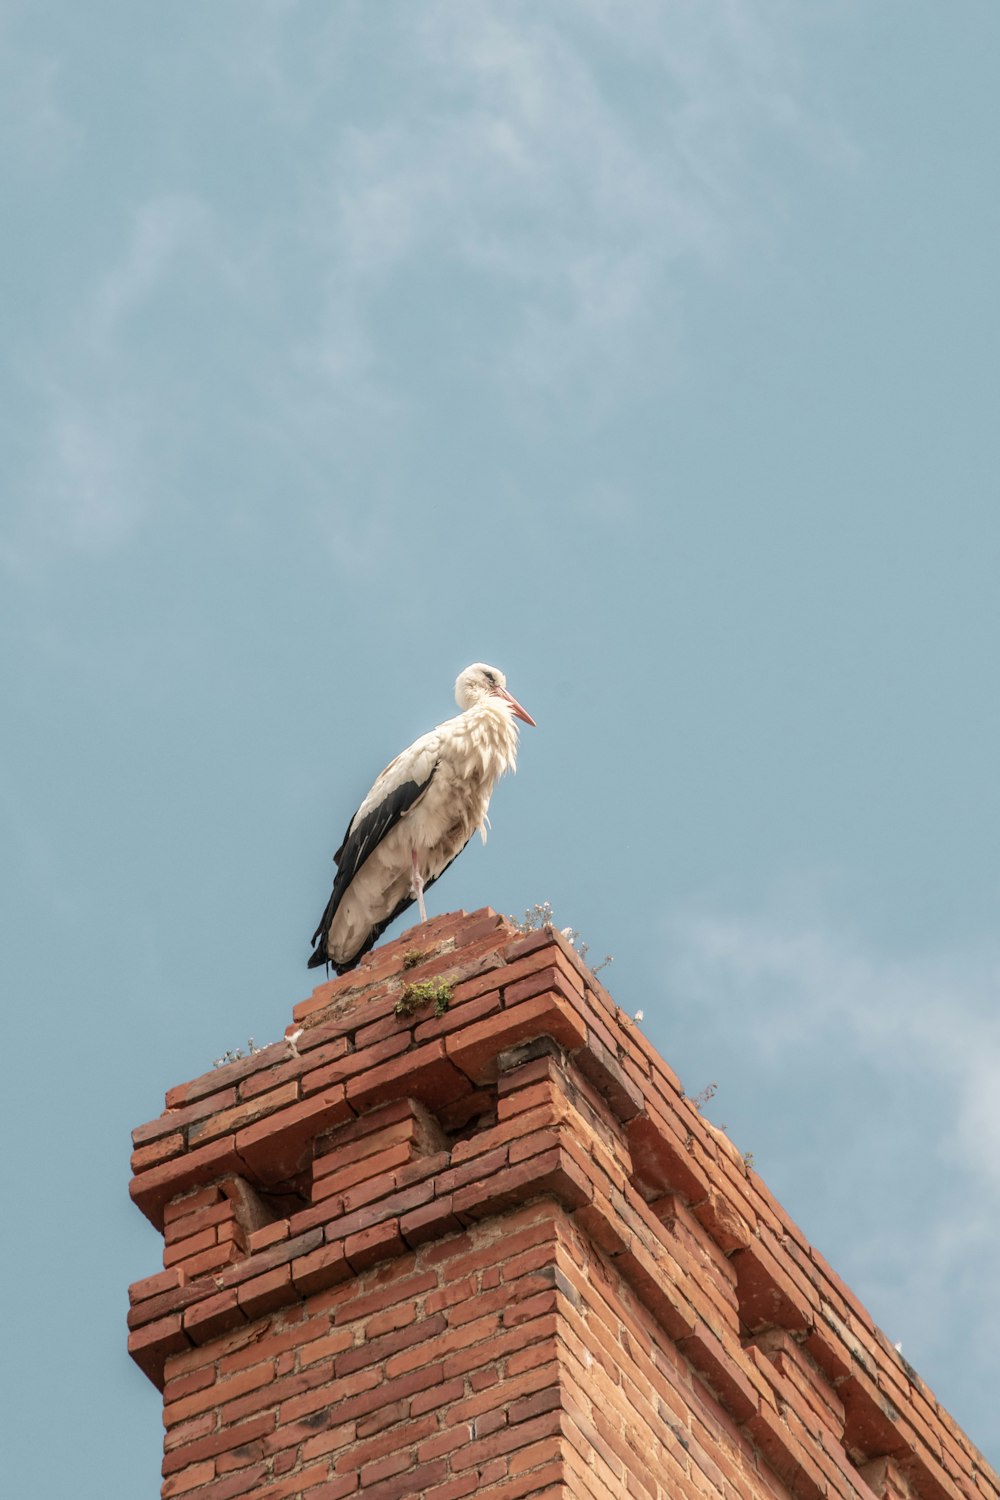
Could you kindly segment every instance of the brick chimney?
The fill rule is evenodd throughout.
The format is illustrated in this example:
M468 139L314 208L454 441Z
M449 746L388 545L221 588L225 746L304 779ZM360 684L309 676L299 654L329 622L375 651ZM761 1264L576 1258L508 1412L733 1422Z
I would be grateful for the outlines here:
M998 1500L999 1479L729 1142L686 1100L676 1077L564 940L549 928L522 937L490 910L441 916L374 952L358 970L318 987L296 1010L285 1041L169 1091L163 1115L134 1132L132 1198L165 1236L164 1270L131 1287L129 1350L165 1398L164 1500L339 1500L458 1500L458 1496L705 1499L794 1496L799 1500Z

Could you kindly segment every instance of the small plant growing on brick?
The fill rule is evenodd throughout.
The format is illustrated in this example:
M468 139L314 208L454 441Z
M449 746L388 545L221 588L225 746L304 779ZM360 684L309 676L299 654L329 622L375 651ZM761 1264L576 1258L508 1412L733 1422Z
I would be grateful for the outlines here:
M524 917L520 921L512 916L510 920L521 935L526 935L530 932L554 926L554 916L551 902L536 903L533 907L525 909Z
M448 1009L453 993L453 985L445 980L436 981L427 980L405 986L402 994L394 1007L395 1014L400 1018L411 1016L417 1011L433 1004L436 1014L440 1016Z
M545 901L525 910L524 917L520 921L513 916L509 919L521 936L548 927L554 929L554 913L550 902ZM580 939L580 933L569 927L560 929L560 934L567 940L584 963L590 946ZM607 953L598 965L587 965L595 975L613 962L613 956Z
M406 952L403 956L402 965L404 970L408 970L419 965L431 956L429 951L414 949Z
M251 1057L266 1049L266 1046L258 1046L252 1036L247 1041L245 1052L241 1046L228 1050L220 1057L213 1060L213 1069L218 1069L230 1063Z
M690 1096L690 1101L694 1108L700 1112L706 1104L712 1100L716 1095L718 1086L716 1082L710 1082L694 1096Z

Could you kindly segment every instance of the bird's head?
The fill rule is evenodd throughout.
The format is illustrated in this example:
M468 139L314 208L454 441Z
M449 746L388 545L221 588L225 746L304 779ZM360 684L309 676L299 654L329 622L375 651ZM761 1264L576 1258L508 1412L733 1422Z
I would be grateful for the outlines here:
M502 671L482 663L476 663L464 669L455 682L455 698L460 709L466 710L492 698L498 698L507 704L513 714L527 724L534 726L536 722L507 690L505 677Z

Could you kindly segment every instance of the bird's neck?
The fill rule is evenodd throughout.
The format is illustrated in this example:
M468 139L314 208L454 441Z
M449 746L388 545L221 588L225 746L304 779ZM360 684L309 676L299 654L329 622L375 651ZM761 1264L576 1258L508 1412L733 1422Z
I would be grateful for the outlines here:
M466 711L461 717L465 721L470 741L477 747L483 759L483 769L496 780L507 771L515 769L518 744L518 732L513 714L507 704L497 698L487 698Z

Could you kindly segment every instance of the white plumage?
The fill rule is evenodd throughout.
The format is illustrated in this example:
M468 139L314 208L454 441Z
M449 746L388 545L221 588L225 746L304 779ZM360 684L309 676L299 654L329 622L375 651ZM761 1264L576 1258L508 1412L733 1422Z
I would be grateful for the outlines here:
M455 684L455 697L461 712L414 742L382 772L354 815L334 859L338 867L331 897L314 936L310 968L330 963L339 973L352 968L391 922L416 900L422 921L427 920L422 893L455 860L477 827L485 843L490 796L503 773L514 769L519 738L515 718L532 725L534 721L507 690L503 672L479 662L463 670Z

